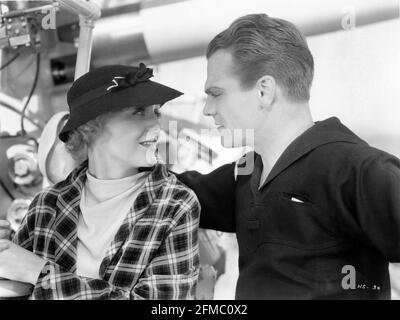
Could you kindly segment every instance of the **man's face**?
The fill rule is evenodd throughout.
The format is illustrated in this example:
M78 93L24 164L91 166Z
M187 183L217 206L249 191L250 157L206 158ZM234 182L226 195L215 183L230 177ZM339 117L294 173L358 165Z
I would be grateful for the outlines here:
M250 129L255 130L260 121L257 117L258 101L256 88L244 89L242 88L239 77L234 72L234 60L230 52L226 50L218 50L208 59L207 74L207 79L205 85L205 91L207 98L203 111L205 115L212 116L221 135L221 143L226 147L240 147L246 145L246 129Z

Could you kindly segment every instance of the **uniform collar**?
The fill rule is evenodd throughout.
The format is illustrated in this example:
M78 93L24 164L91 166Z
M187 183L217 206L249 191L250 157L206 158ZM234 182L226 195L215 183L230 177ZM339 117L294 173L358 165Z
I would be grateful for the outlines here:
M339 119L335 117L332 117L325 120L317 122L310 128L304 132L293 141L289 145L281 155L273 167L262 187L263 187L269 183L282 172L300 158L317 148L324 145L339 142L358 144L366 144L366 142L361 139L345 126L341 123ZM258 190L259 179L262 171L262 162L261 157L257 154L255 161L253 176L253 182L255 190Z

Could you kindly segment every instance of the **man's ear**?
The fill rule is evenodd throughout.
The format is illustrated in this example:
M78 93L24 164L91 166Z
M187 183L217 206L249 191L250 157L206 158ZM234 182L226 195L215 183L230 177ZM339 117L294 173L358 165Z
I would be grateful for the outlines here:
M261 107L267 109L269 112L275 100L276 94L276 83L275 79L271 76L267 75L265 75L258 80L256 85L258 97L260 104Z

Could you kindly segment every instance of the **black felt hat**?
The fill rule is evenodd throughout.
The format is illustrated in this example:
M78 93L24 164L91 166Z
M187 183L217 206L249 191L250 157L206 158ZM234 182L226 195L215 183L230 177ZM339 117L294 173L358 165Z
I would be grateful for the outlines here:
M98 68L87 73L76 80L67 93L67 100L70 111L69 119L59 134L60 141L66 142L71 131L102 114L121 110L128 107L144 107L156 104L162 105L168 101L176 98L184 93L150 80L153 75L153 70L141 63L139 67L119 65L111 65Z

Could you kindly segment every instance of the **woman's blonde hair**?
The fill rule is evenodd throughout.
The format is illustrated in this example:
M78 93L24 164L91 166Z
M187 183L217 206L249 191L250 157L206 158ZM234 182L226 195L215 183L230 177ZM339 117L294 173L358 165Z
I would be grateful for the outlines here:
M130 109L133 107L129 107L120 110L116 112L111 112L103 114L73 130L69 135L67 142L65 144L66 149L71 155L73 159L81 163L87 160L88 156L88 149L91 145L95 139L105 132L105 126L109 119L116 113L122 112L128 109Z

